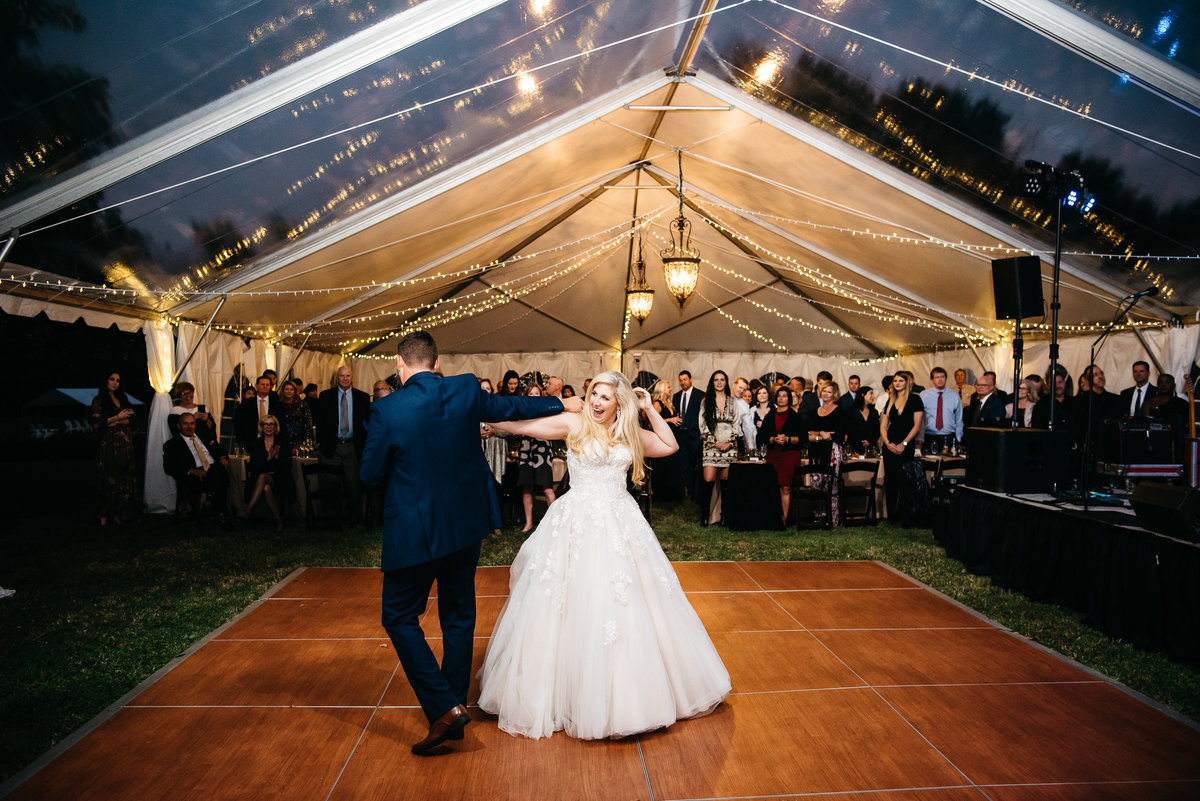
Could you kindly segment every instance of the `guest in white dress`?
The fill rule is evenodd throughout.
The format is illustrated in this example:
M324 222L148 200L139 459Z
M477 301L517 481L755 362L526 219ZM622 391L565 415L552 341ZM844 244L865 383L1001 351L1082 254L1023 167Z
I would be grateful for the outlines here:
M634 390L622 373L600 373L591 384L583 414L565 413L539 420L496 424L512 433L548 439L567 439L571 490L560 497L522 547L512 565L509 596L492 633L482 670L479 708L498 716L501 730L535 739L561 731L581 739L617 738L662 728L681 719L709 714L731 691L729 676L699 618L690 605L669 562L625 483L630 467L635 485L644 481L643 457L664 457L676 452L675 438L644 390ZM639 428L639 409L650 419L651 431Z

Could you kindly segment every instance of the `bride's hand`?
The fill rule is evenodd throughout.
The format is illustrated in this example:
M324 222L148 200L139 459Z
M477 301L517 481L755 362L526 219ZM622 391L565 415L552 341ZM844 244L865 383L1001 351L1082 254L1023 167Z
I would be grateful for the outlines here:
M643 388L635 388L634 392L636 400L636 405L639 411L648 412L652 409L652 400L648 391Z

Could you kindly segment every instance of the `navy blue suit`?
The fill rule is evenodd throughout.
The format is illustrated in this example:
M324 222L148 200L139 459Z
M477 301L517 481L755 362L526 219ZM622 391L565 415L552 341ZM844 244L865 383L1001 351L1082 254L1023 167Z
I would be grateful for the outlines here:
M386 486L383 526L383 622L425 714L431 722L466 700L470 676L475 620L474 576L481 541L502 523L493 479L480 446L480 423L547 416L564 410L559 398L501 396L484 393L472 374L440 378L430 371L412 375L400 389L373 404L359 475L368 487ZM443 639L443 662L439 666L418 623L434 580L438 586L438 607Z

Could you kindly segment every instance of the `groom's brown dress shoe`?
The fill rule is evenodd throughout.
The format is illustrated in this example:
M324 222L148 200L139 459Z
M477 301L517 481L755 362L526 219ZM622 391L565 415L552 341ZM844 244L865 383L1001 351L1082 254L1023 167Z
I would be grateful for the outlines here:
M460 739L454 735L460 734L470 719L466 709L463 705L457 705L448 712L432 722L427 735L424 739L412 746L412 753L419 755L427 755L436 747L448 739Z

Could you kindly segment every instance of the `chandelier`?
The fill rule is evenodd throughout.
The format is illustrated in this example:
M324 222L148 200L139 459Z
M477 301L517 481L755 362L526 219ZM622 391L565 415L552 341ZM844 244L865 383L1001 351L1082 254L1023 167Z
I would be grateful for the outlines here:
M645 274L646 267L643 259L641 235L639 228L638 245L638 258L626 289L627 299L627 304L630 314L636 318L640 326L652 310L654 291L646 281Z
M700 261L699 253L691 247L690 239L691 225L683 213L684 203L682 165L682 150L678 150L679 180L678 189L679 215L671 224L671 245L659 252L664 268L664 276L668 291L672 294L682 307L697 285Z

